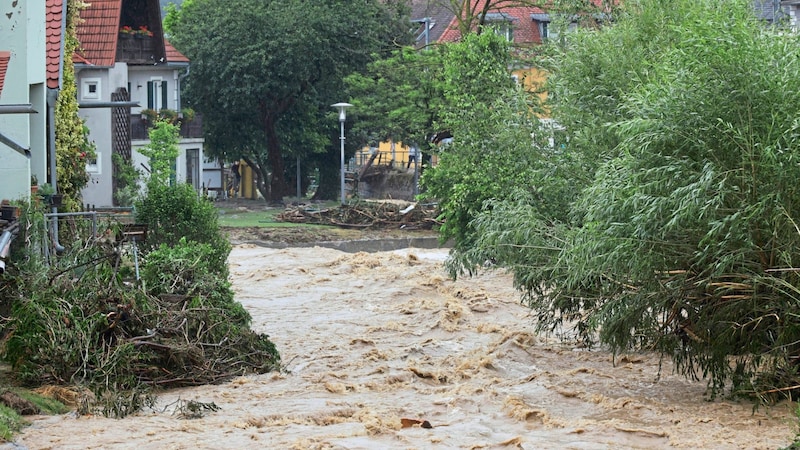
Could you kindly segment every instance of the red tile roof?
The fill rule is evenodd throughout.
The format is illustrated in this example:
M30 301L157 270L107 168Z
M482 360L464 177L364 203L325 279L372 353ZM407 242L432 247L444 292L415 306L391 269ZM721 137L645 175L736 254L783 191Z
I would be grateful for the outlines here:
M164 41L166 54L166 58L167 62L176 63L189 63L190 61L188 58L172 46L170 42L165 39Z
M73 62L93 65L101 67L111 67L115 63L120 29L123 0L91 0L88 7L80 12L82 21L77 28L78 39L81 43L81 48L73 57ZM177 50L168 42L163 39L166 62L188 63L189 59ZM151 8L158 8L159 2L150 0L145 3ZM155 26L151 28L155 33L160 33L160 26Z
M11 55L10 51L0 51L0 96L2 95L2 91L4 83L4 79L6 74L8 64Z
M91 0L90 5L80 13L83 22L77 27L78 38L81 44L81 48L73 58L74 62L88 62L94 65L104 67L110 67L114 65L115 61L117 42L119 30L121 6L122 0Z
M45 25L46 43L46 63L47 87L51 89L55 89L59 88L61 79L61 66L62 40L65 8L66 0L46 0L46 21Z
M461 34L458 29L458 23L452 8L452 4L447 0L414 0L412 13L413 19L420 19L424 16L429 17L434 25L430 30L430 42L455 42L461 40ZM499 14L512 20L513 24L514 42L523 44L532 43L542 43L538 26L531 18L531 14L542 14L546 12L538 7L509 6L515 3L511 1L505 2L495 2L495 6L490 9L489 14ZM476 12L482 10L487 0L464 0L472 2L472 9ZM600 8L603 4L602 0L590 0L591 4Z
M513 20L514 43L541 43L541 39L539 35L538 26L534 26L533 22L530 17L531 14L540 14L544 12L541 8L531 7L507 6L501 2L495 7L490 9L489 13L500 13L504 16ZM456 18L454 16L438 40L441 42L452 42L460 40L461 34L458 29ZM475 11L479 11L484 7L486 0L471 0L476 3L473 7Z

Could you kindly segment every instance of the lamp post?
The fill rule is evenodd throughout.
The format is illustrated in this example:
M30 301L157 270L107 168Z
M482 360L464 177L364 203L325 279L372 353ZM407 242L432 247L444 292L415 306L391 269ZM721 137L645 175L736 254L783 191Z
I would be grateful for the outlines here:
M341 204L345 205L345 153L344 149L345 143L344 125L346 118L346 109L354 105L347 103L337 103L330 106L338 109L339 113L340 131L340 182Z

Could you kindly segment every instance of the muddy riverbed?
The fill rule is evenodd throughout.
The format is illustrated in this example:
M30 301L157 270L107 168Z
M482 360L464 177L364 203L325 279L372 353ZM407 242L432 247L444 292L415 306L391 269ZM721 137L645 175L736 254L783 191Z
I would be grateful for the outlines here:
M448 251L439 249L407 249L374 253L351 253L320 247L272 249L250 244L236 245L229 259L236 296L252 314L254 329L269 334L283 355L283 372L243 377L221 384L164 392L159 396L158 407L121 420L70 414L54 417L37 417L15 442L0 448L51 449L512 449L619 449L650 448L773 449L790 444L798 425L788 403L753 411L752 404L706 399L704 381L692 382L673 374L669 362L664 362L659 378L659 357L648 354L613 356L601 350L589 350L532 333L533 313L520 304L508 275L490 272L474 278L449 280L440 266ZM175 406L188 400L215 404L220 409L197 419L182 419Z

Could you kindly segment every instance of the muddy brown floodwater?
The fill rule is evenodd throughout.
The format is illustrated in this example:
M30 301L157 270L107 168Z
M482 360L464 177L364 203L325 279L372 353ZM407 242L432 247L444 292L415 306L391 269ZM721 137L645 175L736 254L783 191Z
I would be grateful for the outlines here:
M168 391L159 395L159 408L120 420L70 414L54 417L37 417L9 448L48 449L607 449L657 448L774 449L790 444L798 423L788 403L753 411L752 404L705 400L705 382L692 382L673 374L667 362L658 378L659 357L648 354L623 355L615 363L608 352L572 347L532 333L533 313L519 303L509 276L495 272L451 282L441 268L447 250L410 249L376 253L349 253L323 248L269 249L247 244L236 246L229 259L237 297L251 313L255 330L269 334L282 353L285 372L237 378L222 384ZM178 400L214 403L221 409L196 420L180 419L174 406Z

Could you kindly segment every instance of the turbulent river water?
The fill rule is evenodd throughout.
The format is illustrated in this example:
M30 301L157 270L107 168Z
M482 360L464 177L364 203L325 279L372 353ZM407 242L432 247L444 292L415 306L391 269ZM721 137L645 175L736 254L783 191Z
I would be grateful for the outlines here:
M706 399L704 381L689 381L672 373L672 365L651 354L612 355L601 350L589 350L533 333L534 314L521 304L507 274L491 272L455 281L449 280L441 267L448 251L440 249L410 249L373 253L349 253L320 247L272 249L247 244L235 246L229 261L235 293L253 316L253 328L270 335L282 354L284 371L237 378L221 384L161 392L158 407L121 420L71 414L53 417L37 416L15 441L0 448L33 449L637 449L653 448L776 449L790 444L798 427L790 403L754 409L751 404ZM220 409L197 419L182 419L174 406L182 400L216 404Z

